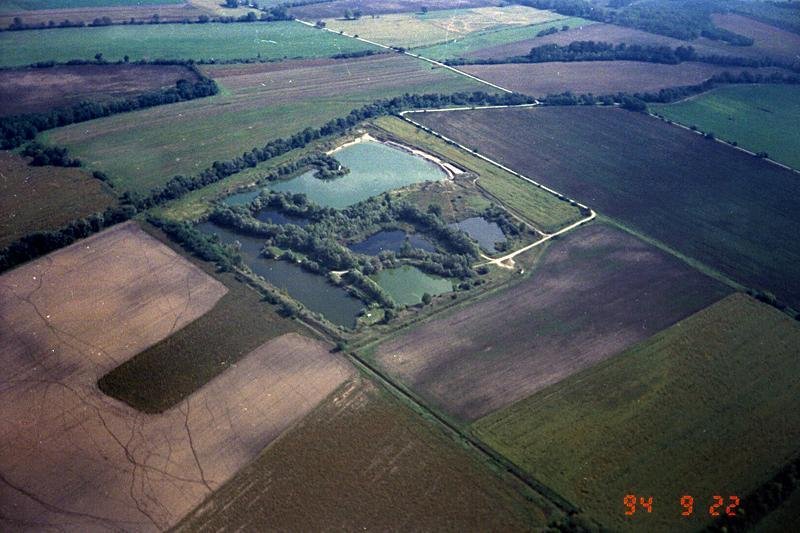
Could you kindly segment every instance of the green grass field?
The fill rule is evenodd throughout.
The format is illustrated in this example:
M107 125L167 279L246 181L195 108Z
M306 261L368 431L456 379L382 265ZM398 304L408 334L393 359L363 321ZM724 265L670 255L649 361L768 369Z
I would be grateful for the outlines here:
M124 7L139 6L174 4L184 3L184 0L5 0L0 5L0 12L6 11L39 10L97 7L115 7L120 6Z
M800 324L776 310L739 292L684 320L627 351L476 422L473 428L482 439L612 530L668 531L699 530L711 520L707 510L714 494L746 496L796 455L800 438L800 397L797 393L797 376L800 371ZM623 498L627 493L653 498L653 512L624 516ZM696 500L695 513L689 518L681 517L680 496L690 494Z
M460 38L476 33L512 27L527 26L562 17L554 13L522 6L505 6L468 9L436 10L426 14L418 13L388 14L375 17L364 17L358 20L326 19L327 27L336 31L343 31L351 35L355 34L366 39L387 45L409 47L418 47Z
M569 17L522 27L511 27L498 30L469 34L463 37L444 43L414 49L413 52L432 59L441 60L463 57L472 52L493 46L502 45L533 38L541 31L554 27L559 29L566 25L570 28L592 24L592 21L576 17Z
M409 123L393 117L383 117L375 121L376 125L387 132L413 145L442 156L479 175L478 185L535 227L547 232L553 232L580 219L581 215L578 209L548 193L493 165L425 132Z
M122 60L126 54L131 60L148 59L228 60L260 57L264 59L327 57L335 54L370 49L370 45L331 33L313 29L295 22L281 22L240 24L186 24L113 26L94 28L67 28L0 33L0 66L15 66L50 60L63 62L73 59L92 59L99 52L109 61Z
M444 69L432 69L428 63L398 54L384 54L356 60L323 62L323 64L298 62L293 69L284 69L284 65L221 66L206 71L222 85L221 93L213 97L104 118L47 132L41 137L47 142L66 146L92 169L101 169L109 174L120 190L146 191L177 174L192 175L208 167L216 160L226 160L279 137L287 137L307 127L317 127L334 118L345 116L352 110L379 99L406 93L443 93L484 90L484 85Z
M773 159L795 168L800 168L800 87L789 85L731 85L717 88L707 93L673 104L651 106L651 110L671 120L688 126L695 125L703 132L712 132L720 139L737 142L739 146L755 152L765 151Z

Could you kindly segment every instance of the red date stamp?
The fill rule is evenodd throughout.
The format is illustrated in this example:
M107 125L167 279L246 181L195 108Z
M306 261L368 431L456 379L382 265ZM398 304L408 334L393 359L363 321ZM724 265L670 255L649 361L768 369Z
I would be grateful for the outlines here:
M710 516L717 517L724 515L731 516L736 516L741 501L739 497L735 495L724 497L720 495L713 495L709 501L699 501L689 494L680 496L673 508L684 517L690 517L697 513L702 513L707 511ZM632 494L626 494L623 498L624 515L633 516L638 513L643 514L653 513L655 499L651 496L644 496Z

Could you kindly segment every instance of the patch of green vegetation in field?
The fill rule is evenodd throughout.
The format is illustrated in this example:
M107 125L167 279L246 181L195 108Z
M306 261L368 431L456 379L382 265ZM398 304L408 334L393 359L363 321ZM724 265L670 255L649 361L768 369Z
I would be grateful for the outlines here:
M582 218L579 209L486 161L472 155L457 147L429 134L407 122L393 117L381 117L374 122L378 127L410 144L439 155L470 171L475 172L479 177L477 184L522 218L537 228L547 232L553 232Z
M103 392L147 413L161 412L175 405L263 343L282 334L301 330L297 323L279 316L273 307L263 301L258 293L229 274L216 276L229 290L209 312L170 336L125 362L101 378L98 384ZM207 271L210 266L203 265Z
M592 24L594 22L578 17L570 17L537 24L530 26L504 28L499 30L470 34L461 38L457 38L451 41L426 47L413 49L413 53L432 59L441 60L463 57L474 51L490 47L535 38L540 31L556 28L561 29L564 25L570 28Z
M800 437L800 406L796 378L800 370L800 324L778 311L739 292L686 319L625 352L476 422L473 428L482 439L612 530L680 531L701 529L711 520L707 511L713 494L744 496L767 480L795 455ZM624 516L623 496L631 493L654 499L654 512ZM695 496L695 513L689 520L680 516L679 498L686 493Z
M652 105L651 110L673 121L689 126L695 125L701 131L714 133L716 137L730 142L735 141L740 146L754 152L767 152L771 158L794 168L800 167L800 87L791 85L731 85L717 88L707 93L676 103L664 105Z
M64 28L0 33L0 66L14 66L52 60L62 62L74 59L92 59L100 52L107 61L122 60L126 54L131 60L148 59L169 59L224 60L254 58L271 59L321 57L370 49L371 45L331 33L310 28L296 22L283 21L279 22L240 24L179 24L112 26L92 28Z
M444 69L432 69L428 63L403 56L396 56L401 65L399 70L389 64L384 71L375 66L382 58L340 64L317 79L307 79L296 95L286 98L283 93L262 82L269 79L270 74L263 74L251 85L222 90L217 96L113 116L52 130L40 136L44 142L65 146L90 168L105 171L118 189L146 192L177 174L193 175L208 167L216 160L228 160L277 138L286 138L308 127L318 127L332 119L345 116L352 110L381 99L406 93L439 93L468 92L485 89L484 85ZM327 83L348 75L348 92L326 91ZM355 74L360 63L364 76L372 76L373 83L367 83L361 74ZM320 91L310 95L302 93L312 85ZM286 93L292 94L290 86L285 88Z

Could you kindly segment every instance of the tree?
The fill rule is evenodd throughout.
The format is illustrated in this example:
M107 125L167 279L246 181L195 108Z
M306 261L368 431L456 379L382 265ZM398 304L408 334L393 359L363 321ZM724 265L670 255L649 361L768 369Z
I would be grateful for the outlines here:
M230 8L236 8L240 5L239 4L238 0L226 0L225 3L225 7Z
M103 54L101 53L96 53L94 57L96 62L100 64L103 60Z
M362 12L360 9L356 9L353 11L353 15L354 19L360 19L362 16Z
M316 27L321 29L326 27L326 25L325 21L321 20L318 20L315 24Z
M353 11L350 9L346 9L344 12L344 16L345 20L350 20L354 19Z
M203 14L198 17L198 22L202 24L207 23L209 22L210 18L208 15L204 14Z
M427 14L429 10L427 6L421 6L421 13L423 14Z
M124 57L123 59L124 63L129 63L130 59L128 55L124 55Z
M427 305L431 303L432 297L429 293L428 294L427 292L422 295L422 301L423 305Z

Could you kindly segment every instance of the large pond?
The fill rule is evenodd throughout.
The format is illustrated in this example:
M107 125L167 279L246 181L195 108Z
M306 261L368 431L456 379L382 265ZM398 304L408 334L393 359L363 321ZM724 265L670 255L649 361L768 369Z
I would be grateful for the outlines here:
M310 171L289 180L270 183L270 189L281 192L305 193L310 201L323 206L339 209L344 208L387 191L426 181L437 181L446 177L443 171L433 163L397 148L391 147L378 142L368 141L341 148L333 156L351 171L344 176L329 180L321 180L314 177L315 171Z
M505 236L501 228L496 223L488 221L482 217L471 217L458 222L449 224L450 227L454 227L460 229L468 234L471 238L475 240L484 251L491 253L498 252L494 244L506 241Z
M424 293L428 293L432 296L452 291L452 282L447 279L428 275L415 267L403 266L398 268L388 269L379 272L372 278L400 305L413 305L421 302Z
M349 295L344 289L331 285L321 276L309 273L301 269L298 265L284 261L264 258L259 255L263 245L263 239L239 234L210 222L203 222L196 227L201 231L211 234L217 234L223 243L233 243L238 241L241 245L241 255L250 269L276 287L283 289L292 297L300 302L310 310L321 314L332 323L350 328L354 327L358 313L364 306L363 302Z
M248 205L260 195L261 189L257 189L255 190L242 192L233 194L226 197L222 200L223 204L233 207L237 206Z
M384 230L370 236L366 239L360 242L352 244L349 248L354 252L367 255L377 255L384 251L398 252L402 247L407 239L412 247L431 252L435 250L435 246L433 242L423 235L415 234L408 234L401 230Z

